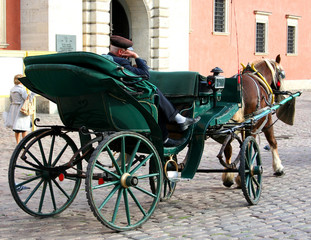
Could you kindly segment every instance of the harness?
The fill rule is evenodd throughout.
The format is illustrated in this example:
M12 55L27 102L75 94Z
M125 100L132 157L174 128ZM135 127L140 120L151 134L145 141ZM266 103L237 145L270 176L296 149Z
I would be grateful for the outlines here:
M242 66L243 66L243 70L242 74L246 74L250 76L252 80L256 79L266 92L268 96L268 100L265 99L267 105L271 106L274 102L275 98L274 99L274 94L272 89L268 83L263 75L255 68L254 64L253 62L251 66L248 64L246 67L243 63ZM272 74L273 82L275 85L275 71L273 67L269 61L265 59L266 60L264 60ZM259 88L256 82L257 92ZM258 97L259 99L260 102L260 97ZM257 105L259 104L258 102Z
M266 92L268 96L268 101L265 97L264 99L267 105L270 106L273 104L274 100L274 96L272 88L270 86L262 74L258 72L253 63L251 66L249 64L246 66L242 64L243 68L243 70L242 74L245 74L249 76L255 84L257 92L257 100L256 111L244 117L247 118L253 116L260 113L265 110L265 108L261 109L260 106L260 87L261 85ZM259 126L255 132L252 132L252 134L256 134L260 132L264 127L266 124L268 120L268 116L266 116L264 120L260 126ZM273 82L275 82L275 72L270 62L266 60L265 61L265 62L269 68L273 77Z

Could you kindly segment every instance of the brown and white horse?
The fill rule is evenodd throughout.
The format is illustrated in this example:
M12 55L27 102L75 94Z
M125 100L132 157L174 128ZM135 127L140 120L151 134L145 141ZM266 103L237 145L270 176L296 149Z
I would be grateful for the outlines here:
M243 122L247 116L257 112L273 103L274 97L272 90L280 90L282 87L282 81L285 77L285 73L280 63L281 59L279 54L275 61L265 59L254 62L252 66L248 65L243 71L241 79L242 79L243 95L243 107L234 115L233 119L237 122ZM262 131L265 135L270 147L272 154L272 164L275 176L280 176L284 174L284 168L282 164L278 153L277 142L275 138L272 121L272 115L270 114L256 123L250 135L256 136L256 131ZM223 183L225 186L230 187L233 183L234 174L225 172L222 177ZM228 144L225 149L224 152L227 164L231 164L232 148L231 144ZM235 180L239 186L239 177ZM265 80L267 84L263 83ZM261 78L260 73L263 77Z

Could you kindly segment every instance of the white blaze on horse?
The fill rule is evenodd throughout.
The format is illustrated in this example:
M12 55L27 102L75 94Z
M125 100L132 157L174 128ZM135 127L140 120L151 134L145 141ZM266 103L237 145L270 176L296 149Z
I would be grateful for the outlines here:
M233 117L233 120L237 122L243 122L251 115L260 113L265 107L270 106L279 99L275 99L274 91L280 91L283 87L283 80L285 77L285 72L280 64L281 60L280 55L278 55L275 61L265 59L254 62L252 65L243 66L243 72L241 77L243 90L242 91L243 100L242 107ZM251 133L248 134L253 136L262 131L265 135L270 147L272 154L272 164L275 176L280 176L284 174L284 168L279 157L277 143L274 133L272 119L272 115L271 113L258 121L253 128ZM224 186L230 187L233 183L234 173L230 173L224 172L222 178ZM226 163L231 164L232 148L231 144L228 144L225 149L224 153L226 158ZM239 178L235 178L238 185L239 185Z

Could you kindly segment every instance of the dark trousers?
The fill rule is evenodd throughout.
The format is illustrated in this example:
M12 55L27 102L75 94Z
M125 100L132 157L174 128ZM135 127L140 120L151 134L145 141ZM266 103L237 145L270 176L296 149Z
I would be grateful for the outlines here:
M160 127L162 132L163 140L165 140L168 136L168 132L166 126L166 124L173 121L178 111L172 104L163 94L158 88L156 92L156 93L158 96L158 123Z

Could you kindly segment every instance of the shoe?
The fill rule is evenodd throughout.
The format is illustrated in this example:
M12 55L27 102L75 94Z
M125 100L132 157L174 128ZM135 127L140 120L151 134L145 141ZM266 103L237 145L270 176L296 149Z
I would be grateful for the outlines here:
M270 146L268 145L267 144L264 148L264 150L269 151L270 151Z
M163 147L175 147L180 145L184 143L184 139L176 140L169 138L168 138L163 145L165 146Z
M199 115L198 117L194 118L186 118L186 121L183 123L178 124L179 127L181 131L186 131L184 130L188 129L188 127L198 122L201 118Z
M16 187L16 191L19 192L21 192L23 190L30 189L30 187L27 187L23 185Z

